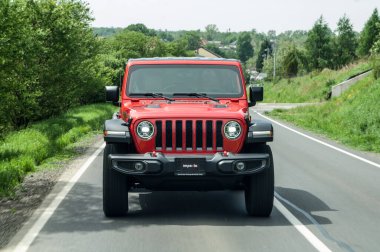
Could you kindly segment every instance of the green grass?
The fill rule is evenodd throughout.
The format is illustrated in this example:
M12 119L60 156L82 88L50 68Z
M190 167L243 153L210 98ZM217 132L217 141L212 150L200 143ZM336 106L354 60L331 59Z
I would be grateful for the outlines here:
M116 108L109 104L94 104L75 108L62 115L42 121L36 123L22 130L7 135L4 140L0 141L0 196L7 196L13 193L16 186L20 184L27 173L35 171L37 167L44 167L44 163L48 160L60 160L69 157L74 153L72 149L76 142L83 139L96 132L98 133L103 127L104 120L109 119Z
M360 81L348 90L341 96L323 104L298 108L286 111L280 110L276 110L270 113L270 115L292 122L297 125L302 127L325 135L342 143L365 151L380 152L380 79L375 81L372 76L368 76Z
M314 102L318 102L326 100L327 95L331 90L332 86L340 83L353 75L364 71L370 69L370 64L367 62L358 62L358 63L350 65L342 69L337 71L326 69L320 72L314 72L304 76L280 80L277 84L269 83L264 83L264 102L273 103L291 103Z

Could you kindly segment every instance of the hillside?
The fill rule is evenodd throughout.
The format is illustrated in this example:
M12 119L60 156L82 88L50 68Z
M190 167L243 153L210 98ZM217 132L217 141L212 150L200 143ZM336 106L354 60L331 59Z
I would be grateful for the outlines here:
M341 82L353 75L364 71L370 68L370 64L367 62L358 62L336 71L328 69L326 69L321 72L313 72L304 76L280 80L277 84L267 83L264 84L264 102L286 102L290 103L309 102L317 102L324 101L330 91L332 86Z
M316 132L321 133L331 138L339 141L343 143L360 149L366 151L380 152L380 104L379 100L380 94L380 79L374 80L372 76L369 76L360 81L339 97L320 105L303 107L298 108L286 111L277 110L272 112L271 115L294 123L297 125Z

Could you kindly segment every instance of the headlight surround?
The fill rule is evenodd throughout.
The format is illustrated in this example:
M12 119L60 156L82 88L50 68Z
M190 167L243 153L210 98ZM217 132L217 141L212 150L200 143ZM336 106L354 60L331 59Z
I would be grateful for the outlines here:
M242 129L239 123L235 121L230 121L226 123L224 127L224 135L229 139L233 140L238 138L241 134Z
M151 139L154 133L154 127L152 123L148 121L143 121L139 123L136 128L137 135L141 138L145 140L147 140Z

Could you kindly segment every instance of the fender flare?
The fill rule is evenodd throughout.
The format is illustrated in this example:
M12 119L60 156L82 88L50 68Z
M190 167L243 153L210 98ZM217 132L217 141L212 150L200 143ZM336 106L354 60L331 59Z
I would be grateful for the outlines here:
M251 123L248 129L248 135L247 133L246 143L261 143L272 142L274 133L273 131L273 127L271 123L267 121L259 119L254 119Z
M120 119L113 117L113 119L107 120L105 121L104 126L104 141L108 143L131 143L131 137L128 125L126 122Z

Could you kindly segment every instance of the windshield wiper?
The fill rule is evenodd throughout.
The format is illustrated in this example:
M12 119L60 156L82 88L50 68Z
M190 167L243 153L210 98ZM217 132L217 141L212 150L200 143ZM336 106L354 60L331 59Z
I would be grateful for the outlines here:
M219 100L215 98L211 97L204 93L173 93L173 96L192 96L200 98L206 98L219 103Z
M161 93L132 93L128 95L133 96L150 96L154 98L162 98L169 101L175 101L175 100L166 96L165 96Z

